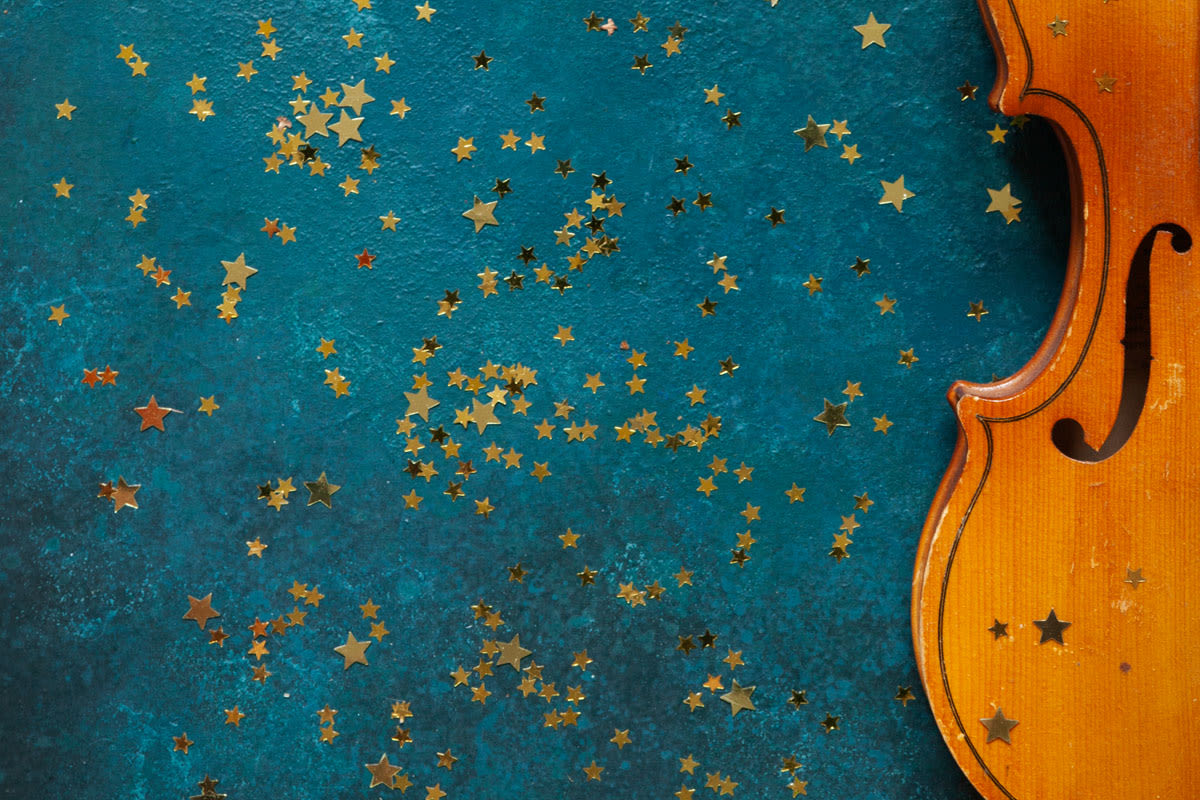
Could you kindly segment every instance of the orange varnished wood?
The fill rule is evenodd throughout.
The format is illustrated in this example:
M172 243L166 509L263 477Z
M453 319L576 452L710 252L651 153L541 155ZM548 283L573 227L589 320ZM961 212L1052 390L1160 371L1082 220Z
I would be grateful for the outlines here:
M961 437L923 531L914 577L913 632L921 677L938 724L958 764L984 797L1026 800L1200 798L1200 421L1200 373L1200 48L1200 0L979 0L998 55L999 74L990 102L1002 112L1048 118L1059 132L1072 177L1073 232L1064 294L1047 338L1028 365L1008 380L986 385L958 383L949 391ZM1050 439L1059 419L1078 419L1095 449L1116 425L1126 358L1126 291L1135 252L1153 227L1174 223L1197 238L1196 246L1176 252L1183 239L1159 232L1149 263L1150 372L1147 393L1133 432L1118 451L1097 463L1069 458ZM991 741L981 721L999 709L1018 722L1009 742ZM1070 624L1062 638L1041 644L1037 626L1051 609ZM1054 36L1047 25L1057 17L1068 21L1067 36ZM1008 623L1008 636L996 639L988 629L995 619ZM1136 588L1125 581L1128 569L1141 569L1146 582ZM1115 77L1111 93L1101 91L1096 78Z

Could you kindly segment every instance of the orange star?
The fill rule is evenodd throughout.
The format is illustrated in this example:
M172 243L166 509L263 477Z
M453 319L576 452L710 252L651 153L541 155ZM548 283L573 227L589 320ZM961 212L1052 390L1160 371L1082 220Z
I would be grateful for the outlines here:
M135 411L142 419L140 430L143 431L153 427L161 431L165 432L163 421L166 415L173 412L180 413L175 409L164 407L158 405L155 397L152 395L147 405L142 407L135 407Z
M212 593L210 593L201 599L190 596L187 598L191 608L182 618L186 620L190 619L196 621L202 630L205 626L207 621L212 618L220 616L220 613L215 611L211 606Z

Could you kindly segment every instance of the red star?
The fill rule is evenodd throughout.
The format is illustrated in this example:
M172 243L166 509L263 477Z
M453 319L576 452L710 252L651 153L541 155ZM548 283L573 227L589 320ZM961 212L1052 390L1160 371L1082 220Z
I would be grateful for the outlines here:
M140 430L143 431L153 427L161 431L165 431L163 424L163 420L167 414L174 412L178 413L176 409L161 407L157 404L156 398L152 395L146 406L142 407L138 407L134 409L142 419Z
M119 373L118 371L112 371L107 364L100 376L101 380L101 385L116 385L115 380Z
M365 247L363 252L356 256L357 260L357 267L360 268L365 267L369 269L373 269L373 261L375 260L376 256L369 253Z
M90 388L95 386L96 382L101 381L98 368L94 369L88 369L84 368L85 373L82 382L88 384Z
M267 233L269 237L275 236L279 231L279 218L272 220L264 217L264 225L260 230Z
M152 275L157 287L165 284L169 285L170 283L169 277L171 273L171 270L166 270L160 265Z

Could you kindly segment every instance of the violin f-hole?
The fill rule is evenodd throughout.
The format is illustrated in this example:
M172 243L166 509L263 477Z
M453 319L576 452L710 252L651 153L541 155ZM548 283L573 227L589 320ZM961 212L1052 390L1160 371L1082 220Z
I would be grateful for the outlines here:
M1160 223L1149 230L1142 239L1134 254L1126 286L1125 334L1122 343L1125 353L1121 399L1113 427L1099 448L1094 448L1087 443L1085 431L1080 423L1072 418L1058 419L1052 428L1051 439L1062 454L1075 460L1096 463L1111 457L1123 447L1134 431L1144 407L1148 389L1151 362L1150 279L1150 261L1158 233L1170 232L1172 249L1179 254L1188 252L1192 246L1192 236L1182 227L1173 223Z

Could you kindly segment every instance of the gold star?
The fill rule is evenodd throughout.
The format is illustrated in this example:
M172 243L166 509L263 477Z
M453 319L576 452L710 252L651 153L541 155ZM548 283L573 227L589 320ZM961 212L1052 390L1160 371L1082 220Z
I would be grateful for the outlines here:
M1052 31L1052 37L1064 36L1068 35L1067 28L1069 21L1061 19L1056 15L1055 19L1046 26Z
M718 84L716 84L710 89L703 89L705 97L705 104L712 103L710 104L719 105L721 98L725 96L719 89Z
M347 639L345 643L334 648L334 651L344 657L344 670L349 668L353 664L357 664L369 665L365 655L367 648L371 645L371 641L358 641L351 632L348 632Z
M897 363L906 367L907 368L911 368L912 364L920 360L914 354L914 348L900 351L900 358Z
M544 141L544 136L540 136L531 131L530 138L524 143L531 148L531 154L541 150L545 150Z
M998 212L1005 218L1006 224L1010 224L1014 221L1019 221L1020 209L1016 207L1022 202L1011 194L1011 184L1006 184L1001 190L987 189L990 197L990 202L985 213Z
M892 204L898 212L902 212L903 201L915 197L915 194L907 189L904 184L904 176L902 175L894 182L880 181L884 191L883 195L879 203L881 205Z
M640 72L640 74L644 76L647 70L653 66L648 60L648 54L643 54L634 58L634 63L631 68Z
M459 137L456 147L452 148L451 152L456 155L456 162L460 162L465 159L471 161L471 155L477 148L473 144L473 137L469 138Z
M396 231L396 225L401 219L395 215L392 210L389 210L386 216L380 216L379 218L381 222L381 230L387 230Z
M72 119L72 112L78 108L75 106L70 104L69 99L65 98L63 102L54 104L57 111L56 119L63 118Z
M237 77L245 78L246 83L250 81L252 76L259 72L253 67L253 60L246 62L238 62L239 68L237 72Z
M804 502L804 494L806 489L802 487L798 487L795 482L793 482L791 488L785 491L785 493L789 499L789 504L797 502Z
M622 730L614 729L614 735L609 741L617 745L619 750L623 749L624 746L632 742L628 729Z
M506 643L500 642L499 658L496 662L498 666L507 664L513 667L514 671L521 671L520 663L523 658L532 654L532 651L522 647L519 640L519 636L514 635L513 639Z
M601 781L601 774L605 768L597 765L594 759L593 759L590 765L583 768L588 780Z
M498 201L493 201L486 203L481 202L477 195L473 201L473 207L461 215L475 223L475 232L477 233L486 225L498 226L499 224L494 215L494 211Z
M415 6L414 7L417 12L417 21L423 20L432 23L432 15L438 11L430 7L430 3L426 0L423 5Z
M304 138L308 138L314 135L328 136L327 122L334 117L332 113L320 111L314 103L311 108L305 113L297 117L298 121L305 126Z
M720 699L730 704L731 716L735 716L739 711L746 710L756 710L751 697L756 688L755 686L742 687L734 680L730 692L720 696Z
M862 38L861 49L865 49L871 45L877 45L886 49L886 44L884 40L884 35L892 25L877 21L873 12L871 12L866 23L861 25L853 26L855 31L859 33Z
M141 484L131 485L127 484L122 477L119 477L117 486L113 490L111 498L114 502L114 513L118 512L121 508L125 507L138 508L138 504L136 500L136 492L141 488Z
M258 270L246 264L244 253L242 253L233 261L221 261L222 266L226 269L226 276L221 285L233 285L240 289L245 289L247 278L256 273Z
M192 107L188 113L197 117L199 121L204 121L208 118L215 115L212 105L212 101L199 98L192 100Z
M563 549L569 548L577 548L577 542L579 538L579 534L573 533L569 527L566 533L559 536L560 539L563 543Z
M329 483L326 477L324 470L316 482L304 482L305 488L311 493L307 505L309 506L319 503L326 505L327 508L331 508L331 498L333 494L340 490L341 486Z
M808 279L801 285L807 288L810 296L816 293L824 292L821 285L823 278L815 277L810 272Z
M272 22L272 17L265 20L258 20L256 34L265 38L271 36L276 30Z
M898 687L898 690L893 699L902 703L902 707L906 707L908 702L916 699L910 688L912 687Z
M261 46L261 55L275 61L277 55L282 49L273 38L271 40L263 42Z
M64 176L59 182L52 184L55 191L55 198L61 197L70 198L70 189L74 188L74 184L70 184L66 180Z
M828 148L826 137L831 126L828 124L817 124L810 113L805 127L795 130L794 134L801 137L805 143L805 152L810 151L815 145L824 148Z
M1098 87L1098 91L1102 93L1112 93L1117 80L1106 72L1100 76L1095 78Z
M894 306L897 301L888 297L889 296L885 293L882 299L874 302L880 309L880 315L883 315L887 313L894 313Z
M71 316L65 310L65 303L57 306L51 305L51 311L50 316L46 319L49 321L55 322L61 327L63 320Z
M840 157L840 158L848 161L851 166L854 162L854 161L861 157L856 145L843 145L843 152Z
M353 140L362 142L362 137L358 129L364 120L364 117L350 117L343 108L340 117L337 123L330 124L328 128L338 134L339 140L339 147L343 146L347 141Z
M382 56L374 57L376 64L376 71L390 74L390 69L396 62L390 58L389 53L385 52Z
M401 767L390 764L387 755L383 754L377 763L363 765L371 772L371 782L369 788L372 788L378 785L382 785L393 789L396 775L400 772Z
M349 33L341 37L347 42L347 49L351 49L356 47L361 48L361 42L363 34L356 32L352 26Z
M357 194L360 181L347 175L344 180L344 181L337 184L339 188L342 188L344 192L344 196L348 196L351 194Z
M560 342L561 345L565 347L565 344L569 341L575 341L572 332L572 326L565 327L560 325L558 328L557 332L552 338Z
M256 537L255 540L246 542L248 549L247 557L254 556L262 558L262 553L267 549L268 545L262 543L260 539Z
M207 397L201 397L200 404L198 411L206 414L211 417L213 411L217 410L221 407L215 402L215 395Z
M1129 584L1135 591L1141 583L1145 583L1146 579L1142 576L1143 568L1133 569L1127 567L1126 570L1127 576L1122 582Z
M845 409L849 403L843 403L835 405L824 399L824 410L812 419L826 425L827 429L827 433L831 436L837 427L850 427L850 423L845 416Z
M405 98L402 97L399 101L395 100L390 101L392 108L388 115L396 115L403 119L405 118L406 114L412 108L407 105Z
M1008 132L1008 130L1003 128L997 123L992 130L988 131L988 134L991 138L991 144L1004 143Z
M978 88L977 86L973 85L968 81L967 81L961 86L957 88L960 93L960 101L972 100L976 99L975 94Z
M881 416L873 418L875 426L874 427L873 432L881 432L886 435L887 435L889 429L894 423L888 420L886 413Z
M984 306L983 301L969 301L969 310L966 316L973 317L978 321L981 321L983 315L990 313Z
M334 347L336 340L333 339L327 340L321 337L321 343L315 350L323 354L323 358L328 358L330 355L337 354L338 351Z
M183 751L186 755L188 752L188 748L194 744L193 740L188 739L187 734L185 732L180 736L173 737L174 746L173 751Z

